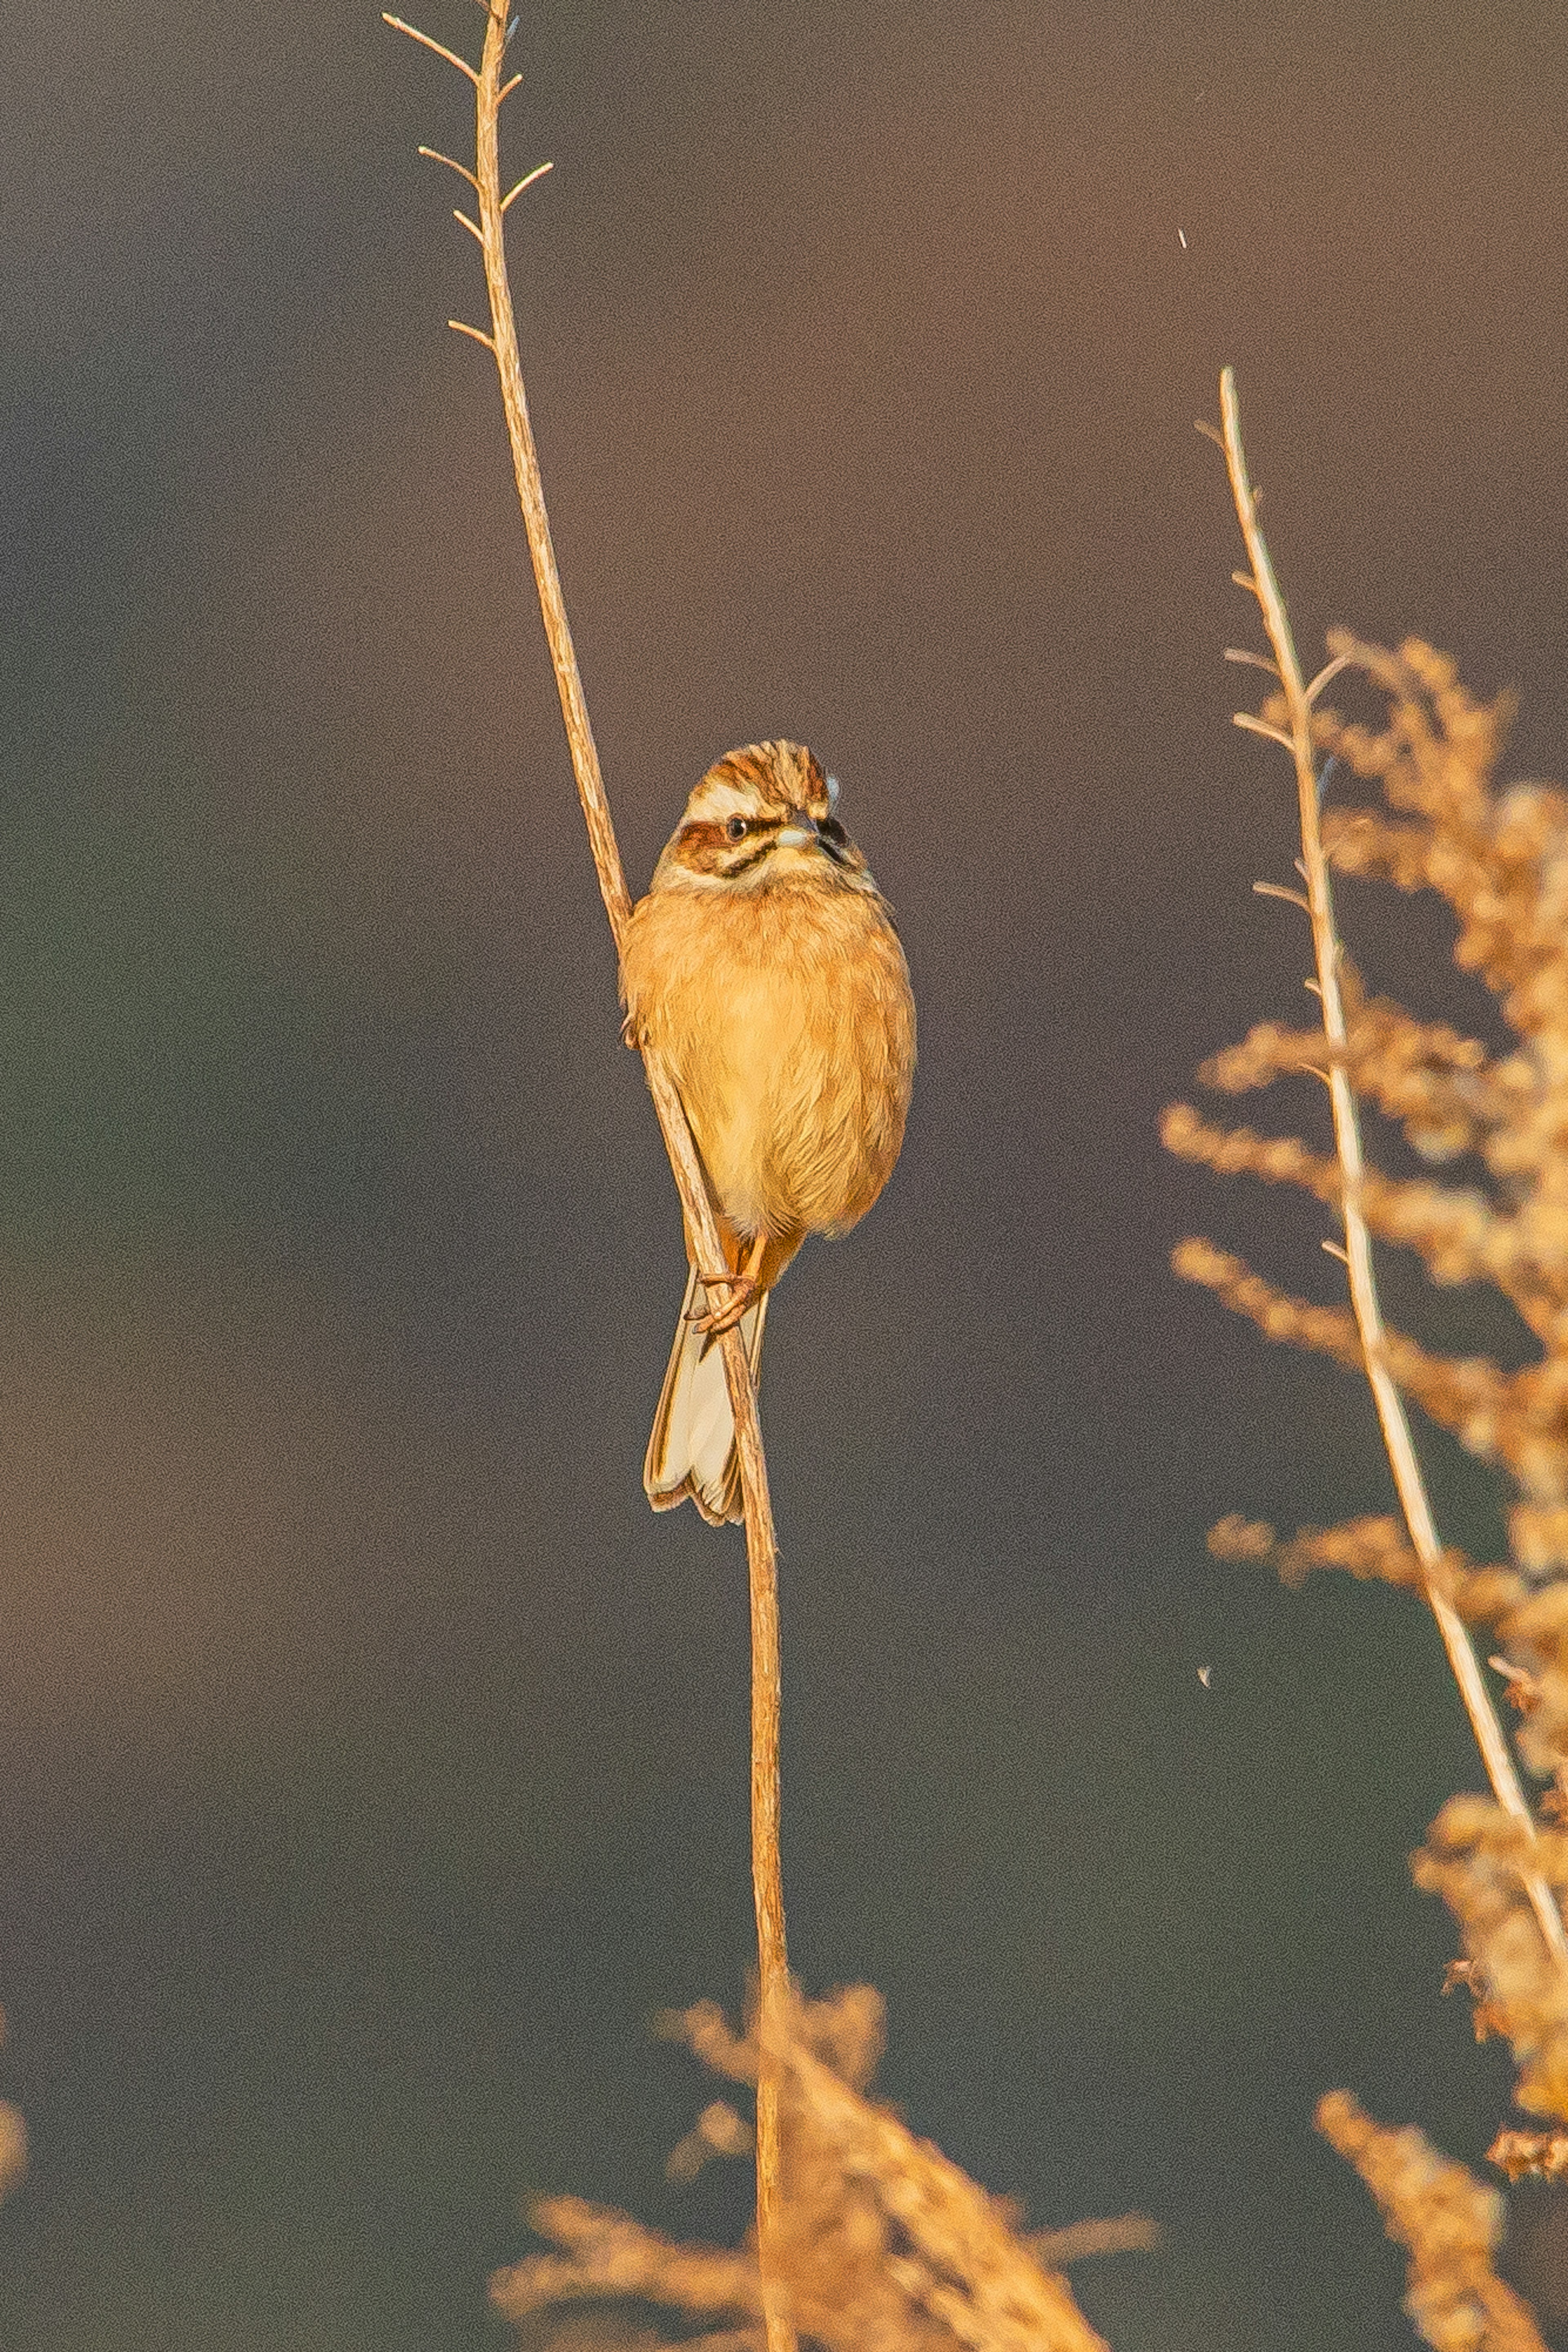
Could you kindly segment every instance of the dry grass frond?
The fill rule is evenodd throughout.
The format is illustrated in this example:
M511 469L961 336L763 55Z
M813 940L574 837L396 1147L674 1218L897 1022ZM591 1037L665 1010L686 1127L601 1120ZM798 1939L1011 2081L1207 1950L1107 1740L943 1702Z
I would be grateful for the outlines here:
M1488 2158L1512 2180L1527 2178L1553 2181L1568 2177L1568 2133L1531 2134L1516 2130L1500 2131L1487 2153Z
M1270 1182L1293 1182L1336 1206L1343 1196L1343 1181L1336 1161L1313 1154L1294 1137L1269 1138L1244 1128L1222 1129L1207 1123L1187 1104L1176 1104L1166 1110L1160 1124L1161 1141L1176 1156L1211 1167L1223 1173L1249 1173Z
M1364 1580L1381 1580L1406 1589L1420 1590L1422 1568L1400 1523L1389 1516L1360 1517L1331 1528L1303 1528L1291 1539L1282 1543L1268 1523L1246 1521L1232 1514L1208 1531L1207 1547L1216 1558L1271 1564L1284 1583L1298 1588L1312 1570L1333 1567Z
M1171 1255L1171 1265L1179 1277L1211 1290L1224 1304L1255 1322L1270 1340L1299 1345L1326 1355L1351 1370L1362 1370L1364 1360L1361 1340L1355 1319L1349 1308L1320 1307L1290 1296L1254 1273L1241 1258L1200 1237L1188 1237L1177 1244Z
M887 2275L916 2310L945 2325L956 2341L977 2352L1097 2352L1103 2342L1080 2314L1063 2277L1041 2266L997 2202L928 2142L918 2139L889 2111L867 2104L818 2061L797 2052L789 2070L812 2138L819 2137L829 2159L818 2175L819 2211L824 2220L848 2191L860 2190L893 2226L883 2253ZM809 2240L800 2251L814 2263L817 2249ZM907 2241L907 2252L897 2252L898 2232Z
M1317 2127L1360 2174L1382 2210L1387 2232L1410 2253L1405 2310L1435 2352L1547 2352L1528 2305L1495 2274L1491 2258L1502 2236L1502 2200L1497 2191L1476 2180L1464 2167L1441 2156L1416 2126L1392 2127L1375 2123L1348 2092L1325 2095L1316 2112Z
M1411 1548L1402 1524L1391 1515L1362 1516L1326 1528L1303 1528L1290 1540L1281 1540L1272 1527L1232 1513L1208 1530L1207 1548L1215 1558L1274 1567L1283 1583L1298 1589L1315 1570L1337 1570L1362 1580L1380 1580L1402 1589L1424 1591L1428 1576L1435 1578L1464 1618L1472 1624L1502 1626L1529 1596L1530 1588L1512 1569L1498 1564L1477 1566L1458 1547L1446 1547L1429 1570ZM1490 1661L1512 1681L1531 1678L1510 1660Z
M1110 2254L1156 2250L1163 2242L1159 2225L1145 2215L1132 2214L1100 2220L1089 2220L1055 2230L1031 2232L1025 2242L1032 2254L1048 2269L1065 2269L1078 2261Z
M1208 1530L1207 1547L1214 1557L1237 1562L1258 1563L1272 1561L1278 1543L1276 1529L1268 1522L1248 1520L1239 1513L1230 1513Z
M1494 1655L1488 1660L1489 1664L1504 1678L1508 1701L1521 1715L1534 1711L1541 1703L1541 1685L1532 1674L1502 1655Z
M1529 1520L1536 1558L1551 1557L1547 1547L1568 1537L1568 1515L1560 1508L1563 1484L1568 1477L1568 1353L1510 1374L1486 1358L1451 1359L1436 1354L1405 1334L1383 1328L1375 1358L1399 1388L1481 1460L1505 1465L1536 1501L1550 1507ZM1201 1238L1186 1238L1173 1250L1171 1263L1178 1276L1209 1289L1227 1306L1254 1321L1269 1339L1322 1353L1354 1371L1366 1369L1357 1321L1350 1308L1318 1306L1280 1290L1237 1256Z
M1544 1948L1521 1875L1529 1869L1559 1894L1568 1884L1568 1833L1523 1825L1485 1797L1463 1794L1448 1800L1430 1829L1427 1844L1411 1859L1416 1885L1440 1895L1458 1919L1470 1968L1468 1979L1478 1997L1478 2029L1499 2033L1509 2042L1520 2071L1514 2097L1527 2111L1568 2122L1568 1984Z
M1364 878L1386 880L1408 893L1429 887L1427 831L1422 826L1394 822L1369 807L1327 809L1322 821L1325 849L1336 871Z
M1207 1547L1216 1558L1273 1565L1284 1583L1298 1587L1315 1568L1335 1568L1362 1580L1378 1580L1408 1589L1421 1589L1421 1568L1400 1523L1390 1516L1364 1517L1328 1529L1305 1528L1284 1543L1267 1522L1249 1522L1234 1514L1218 1522L1208 1533Z
M1310 1075L1322 1080L1334 1060L1345 1068L1355 1091L1401 1124L1412 1147L1430 1160L1446 1160L1473 1148L1488 1125L1503 1120L1512 1094L1491 1066L1485 1045L1441 1023L1421 1023L1390 1000L1354 1001L1347 989L1345 1045L1336 1055L1320 1028L1297 1030L1271 1021L1254 1025L1242 1044L1223 1049L1199 1066L1199 1080L1218 1091L1239 1093L1265 1086L1281 1076ZM1330 837L1332 811L1325 817L1325 844Z
M1295 1030L1275 1021L1255 1024L1242 1043L1223 1049L1202 1065L1197 1074L1204 1084L1222 1092L1241 1093L1270 1084L1278 1076L1308 1074L1322 1076L1325 1044L1320 1030Z
M1518 1595L1496 1621L1510 1673L1528 1682L1529 1704L1519 1734L1519 1744L1527 1762L1539 1773L1556 1776L1560 1791L1568 1788L1568 1584L1555 1580L1535 1587L1521 1580Z
M792 2043L820 2060L858 2092L868 2088L885 2049L885 2004L874 1986L855 1985L839 1988L808 2002L796 1994L790 2012ZM683 2011L664 2011L656 2021L656 2029L667 2038L685 2042L708 2067L736 2081L750 2084L757 2080L758 2062L756 2017L749 2018L746 2031L735 2032L716 2002L703 2000Z
M696 2179L706 2163L715 2157L740 2157L753 2153L755 2137L749 2126L726 2102L715 2101L703 2110L692 2130L680 2141L666 2161L666 2175L672 2181L686 2185Z
M789 2014L792 2044L820 2060L857 2091L868 2088L885 2049L885 2004L874 1986L852 1984L809 2001L796 1996ZM729 2026L718 2003L702 2000L685 2011L669 2012L660 2021L660 2031L686 2042L711 2068L740 2082L754 2083L758 2074L757 2020L749 2018L747 2031L737 2033Z
M1024 2239L1012 2211L864 2093L883 2043L883 2005L872 1988L852 1987L819 2003L796 2002L778 2058L782 2100L785 2190L777 2241L779 2273L792 2323L805 2342L839 2352L1104 2352L1058 2272L1062 2261L1154 2243L1154 2227L1136 2216ZM562 2301L635 2295L695 2318L738 2326L737 2342L760 2345L763 2303L755 2251L675 2244L618 2213L568 2198L538 2203L531 2218L559 2251L532 2255L492 2281L496 2306L516 2321ZM756 2020L740 2034L706 2001L666 2022L716 2072L755 2084L763 2058Z
M760 2324L762 2307L760 2277L754 2256L714 2247L680 2244L663 2237L622 2214L573 2197L540 2199L530 2207L529 2221L560 2251L533 2255L491 2277L490 2301L504 2316L516 2322L566 2300L631 2296L706 2316L754 2313Z
M1377 810L1340 813L1333 829L1333 855L1341 870L1384 875L1406 888L1430 887L1446 898L1457 919L1456 961L1486 982L1521 1048L1491 1069L1476 1090L1473 1107L1490 1172L1519 1200L1518 1219L1557 1323L1531 1318L1552 1351L1568 1349L1563 1317L1568 1307L1568 793L1533 782L1495 791L1490 775L1506 724L1506 705L1480 706L1459 688L1446 659L1414 639L1392 655L1342 636L1334 640L1390 697L1389 724L1381 735L1321 714L1319 739L1363 773L1379 777L1391 806L1414 814L1414 822L1393 824Z
M1516 1504L1508 1515L1511 1544L1521 1568L1529 1574L1539 1577L1568 1571L1568 1505Z
M26 2169L28 2145L26 2126L20 2111L11 2104L0 2100L0 2202L4 2200L18 2185ZM0 2042L4 2039L5 2025L4 2012L0 2011Z
M1376 1410L1405 1525L1364 1517L1281 1545L1270 1528L1233 1516L1210 1538L1221 1556L1274 1560L1290 1580L1325 1565L1420 1590L1438 1626L1496 1801L1456 1801L1437 1824L1416 1872L1460 1916L1487 2018L1509 2034L1523 2071L1521 2095L1550 2112L1567 2082L1559 2011L1568 2011L1568 1945L1562 1908L1561 1833L1541 1828L1470 1636L1471 1623L1496 1625L1511 1692L1530 1691L1519 1740L1532 1767L1555 1775L1552 1813L1568 1822L1568 1673L1556 1593L1568 1593L1568 794L1533 784L1498 795L1491 782L1511 707L1479 703L1459 687L1452 662L1414 639L1393 656L1341 633L1331 636L1330 667L1305 683L1247 471L1232 375L1221 375L1222 447L1250 570L1235 576L1258 597L1278 690L1240 723L1283 747L1294 768L1304 896L1321 1023L1315 1034L1267 1023L1205 1066L1206 1079L1230 1093L1310 1071L1327 1087L1333 1157L1298 1139L1214 1127L1184 1104L1166 1113L1163 1139L1174 1152L1222 1171L1298 1184L1338 1215L1349 1297L1343 1307L1293 1298L1208 1241L1184 1240L1172 1265L1275 1339L1309 1348L1364 1374ZM1491 988L1520 1048L1495 1061L1479 1042L1368 994L1341 940L1329 865L1443 893L1458 922L1456 961ZM1374 1267L1373 1235L1416 1250L1435 1282L1488 1281L1510 1302L1542 1345L1541 1360L1511 1373L1483 1358L1449 1359L1386 1327ZM1516 1480L1512 1566L1478 1570L1440 1541L1406 1399ZM1399 1122L1413 1147L1437 1160L1474 1150L1492 1181L1490 1192L1396 1180L1367 1165L1359 1106L1368 1100ZM1369 730L1318 708L1321 688L1344 666L1361 668L1388 697L1386 726ZM1323 815L1324 750L1381 786L1386 807ZM1536 1597L1526 1579L1565 1579Z
M1389 999L1369 999L1357 1005L1350 1020L1346 1058L1353 1087L1387 1116L1400 1122L1410 1145L1429 1160L1448 1160L1473 1147L1487 1123L1503 1116L1497 1076L1483 1045L1444 1024L1419 1021Z
M1427 1181L1389 1179L1370 1167L1364 1173L1357 1195L1362 1212L1375 1234L1417 1252L1435 1283L1448 1286L1485 1277L1521 1303L1535 1298L1535 1268L1528 1252L1532 1237L1517 1220L1498 1213L1479 1192L1452 1190ZM1336 1158L1313 1152L1295 1137L1264 1137L1247 1128L1220 1129L1206 1121L1186 1104L1167 1108L1161 1122L1161 1139L1174 1154L1228 1174L1249 1173L1269 1182L1293 1182L1328 1206L1343 1207L1344 1181Z
M1335 1150L1332 1163L1297 1141L1209 1129L1184 1106L1166 1121L1170 1148L1219 1169L1300 1183L1338 1212L1344 1228L1354 1316L1416 1549L1425 1562L1437 1549L1417 1462L1389 1381L1403 1387L1479 1454L1507 1463L1531 1505L1551 1510L1568 1502L1568 793L1533 783L1499 793L1490 781L1511 714L1507 698L1483 706L1459 686L1452 661L1415 639L1393 655L1339 631L1329 638L1333 665L1362 669L1388 697L1386 725L1371 730L1316 707L1322 678L1304 686L1242 452L1233 380L1220 384L1228 470L1279 683L1253 726L1282 743L1294 761L1322 1026L1318 1037L1267 1024L1207 1066L1211 1080L1230 1090L1311 1068L1328 1081ZM1325 860L1331 845L1337 865L1442 892L1458 921L1456 960L1490 987L1521 1046L1499 1063L1444 1024L1416 1023L1397 1006L1367 998L1339 939ZM1447 1364L1383 1331L1367 1238L1370 1231L1418 1250L1437 1280L1488 1279L1504 1292L1543 1345L1543 1362L1510 1379L1482 1362ZM1477 1147L1505 1198L1396 1182L1364 1165L1356 1097L1370 1098L1400 1120L1415 1147L1439 1158ZM1187 1271L1272 1332L1353 1361L1343 1326L1186 1244ZM1317 754L1323 749L1382 787L1387 809L1338 812L1325 833ZM1565 1566L1561 1529L1535 1529L1535 1555ZM1474 1677L1449 1641L1458 1674L1474 1701ZM1490 1770L1498 1759L1496 1739L1479 1724Z
M1272 1567L1282 1585L1300 1588L1315 1569L1336 1569L1364 1582L1397 1586L1407 1592L1423 1592L1435 1582L1469 1624L1511 1628L1515 1613L1531 1595L1531 1586L1509 1566L1479 1567L1456 1545L1448 1542L1430 1565L1419 1559L1400 1522L1390 1515L1341 1520L1337 1527L1300 1527L1285 1544L1264 1519L1244 1519L1237 1509L1208 1529L1208 1549L1217 1559L1239 1559L1252 1567ZM1540 1681L1509 1657L1490 1661L1510 1681L1510 1699L1528 1681L1534 1706L1540 1706Z
M19 2184L26 2170L27 2148L26 2127L20 2112L9 2103L0 2103L0 2201Z
M1501 1563L1475 1566L1457 1547L1448 1547L1442 1556L1451 1598L1463 1617L1474 1626L1498 1628L1507 1623L1509 1612L1528 1595L1530 1588L1512 1568ZM1514 1671L1506 1661L1495 1659L1489 1661L1500 1673L1507 1669L1508 1695L1511 1700L1515 1695Z
M1553 786L1523 783L1499 796L1490 783L1512 711L1511 698L1483 706L1458 685L1449 658L1413 638L1393 653L1334 631L1329 642L1378 684L1389 697L1388 724L1378 733L1324 712L1317 719L1318 740L1360 774L1378 780L1390 808L1414 817L1396 848L1406 887L1430 887L1447 898L1458 920L1456 961L1482 977L1517 1034L1528 1037L1563 1026L1563 937L1568 925L1568 796ZM1387 820L1367 810L1336 826L1350 855L1354 818L1373 843Z

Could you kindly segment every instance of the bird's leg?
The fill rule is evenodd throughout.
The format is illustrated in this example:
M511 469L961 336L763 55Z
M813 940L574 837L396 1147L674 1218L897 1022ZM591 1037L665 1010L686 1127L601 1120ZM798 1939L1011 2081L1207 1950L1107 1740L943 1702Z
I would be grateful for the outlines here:
M768 1238L766 1232L759 1232L753 1241L744 1265L709 1284L704 1276L711 1298L715 1289L728 1287L730 1296L724 1305L690 1317L695 1329L713 1338L737 1326L756 1299Z

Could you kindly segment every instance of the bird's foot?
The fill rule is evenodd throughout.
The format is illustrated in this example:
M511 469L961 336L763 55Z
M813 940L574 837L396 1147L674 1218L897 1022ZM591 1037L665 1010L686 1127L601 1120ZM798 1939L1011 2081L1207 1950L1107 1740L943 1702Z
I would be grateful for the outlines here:
M706 1286L709 1298L717 1291L727 1289L732 1294L722 1305L692 1313L688 1318L695 1329L706 1336L717 1337L737 1326L755 1301L759 1286L757 1276L740 1271L715 1278Z

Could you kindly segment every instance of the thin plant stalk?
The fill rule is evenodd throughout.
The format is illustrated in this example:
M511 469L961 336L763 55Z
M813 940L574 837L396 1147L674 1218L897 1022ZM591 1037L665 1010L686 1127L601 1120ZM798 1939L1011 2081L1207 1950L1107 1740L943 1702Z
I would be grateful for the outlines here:
M1292 756L1298 792L1301 857L1323 1029L1330 1049L1326 1076L1343 1187L1342 1216L1350 1294L1361 1341L1364 1373L1374 1399L1403 1515L1422 1572L1424 1595L1434 1615L1497 1802L1535 1837L1536 1824L1467 1629L1445 1587L1439 1536L1403 1398L1386 1366L1384 1324L1375 1274L1370 1234L1360 1204L1364 1161L1357 1108L1347 1068L1347 1030L1340 977L1341 949L1322 833L1318 781L1310 718L1316 693L1343 663L1336 660L1309 684L1304 683L1283 603L1258 517L1258 496L1248 475L1233 371L1227 367L1220 378L1221 446L1251 572L1235 577L1258 598L1288 715L1283 730L1246 712L1236 722L1279 743ZM1552 1890L1538 1870L1521 1874L1543 1937L1555 1960L1568 1966L1568 1935Z
M720 1340L737 1441L748 1566L751 1641L750 1807L762 2062L757 2095L757 2228L768 2352L793 2352L797 2338L775 2281L783 2190L778 2052L785 2040L789 1992L779 1840L781 1685L777 1546L756 1391L739 1330L732 1327ZM502 103L521 76L502 79L511 0L484 0L487 26L478 70L391 14L383 20L434 49L474 83L476 122L475 171L451 164L475 189L479 221L458 215L481 243L492 332L448 322L490 349L497 364L519 501L591 850L618 957L632 909L559 583L521 368L504 246L504 212L527 181L502 197L497 120ZM657 1051L643 1047L645 1074L709 1301L720 1305L733 1288L708 1184L675 1085Z

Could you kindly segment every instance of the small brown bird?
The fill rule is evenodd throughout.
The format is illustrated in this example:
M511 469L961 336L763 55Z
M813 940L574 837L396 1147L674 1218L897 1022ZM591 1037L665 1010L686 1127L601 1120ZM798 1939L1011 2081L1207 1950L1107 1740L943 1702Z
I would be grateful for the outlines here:
M654 1509L673 1508L688 1496L714 1525L742 1517L738 1460L717 1332L738 1321L756 1376L768 1293L808 1233L841 1234L864 1215L883 1188L900 1150L913 1081L916 1030L907 966L888 908L836 814L837 788L805 746L769 740L727 752L698 782L627 928L621 976L629 1042L658 1050L676 1084L707 1176L734 1283L723 1306L705 1315L702 1286L694 1265L645 1460L644 1485Z

